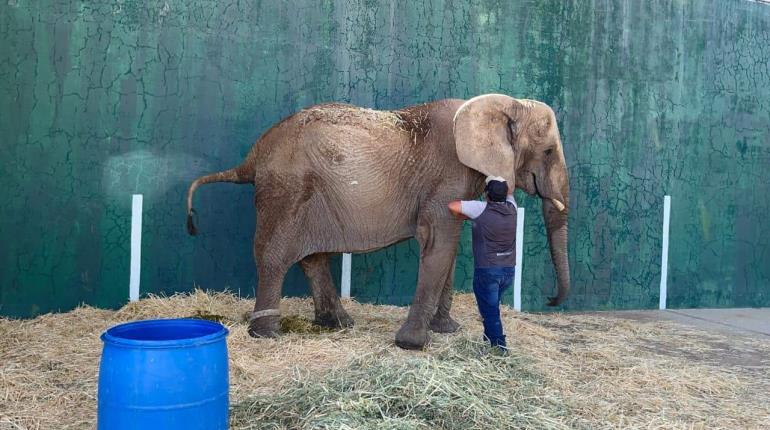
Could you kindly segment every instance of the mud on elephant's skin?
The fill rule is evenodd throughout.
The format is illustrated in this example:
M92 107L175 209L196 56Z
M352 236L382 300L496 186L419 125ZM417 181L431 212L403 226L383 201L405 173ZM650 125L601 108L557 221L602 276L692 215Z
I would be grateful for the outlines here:
M310 282L317 324L334 327L351 326L353 321L341 305L330 273L329 256L341 252L365 252L379 249L414 236L421 247L417 289L407 319L396 335L396 343L403 348L420 349L429 341L428 331L453 332L459 327L450 315L454 263L462 222L452 217L446 206L451 200L476 198L481 194L486 174L500 176L529 194L541 196L551 253L557 276L557 294L548 304L559 305L567 295L570 285L567 255L567 217L569 205L569 186L564 154L554 113L547 105L536 101L516 99L491 93L468 100L447 99L391 111L379 111L342 104L322 104L303 109L273 126L254 144L241 166L198 178L188 188L188 232L195 234L192 204L194 191L200 185L217 181L254 184L257 224L253 249L259 280L249 331L252 336L276 336L279 332L279 304L283 279L289 267L298 261Z

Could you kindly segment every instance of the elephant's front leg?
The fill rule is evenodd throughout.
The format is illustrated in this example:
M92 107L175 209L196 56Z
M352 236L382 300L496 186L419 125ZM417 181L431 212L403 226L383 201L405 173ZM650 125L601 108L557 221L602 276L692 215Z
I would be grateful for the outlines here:
M437 310L430 323L430 329L435 332L440 333L454 333L459 329L460 325L450 315L453 298L453 285L456 262L455 258L449 271L447 274L443 289L438 303Z
M429 324L437 310L439 299L445 287L447 275L453 266L460 230L460 226L458 222L437 217L424 216L418 223L416 236L421 248L420 263L417 288L407 320L396 334L396 344L400 347L407 349L420 349L426 345L429 339L428 330Z

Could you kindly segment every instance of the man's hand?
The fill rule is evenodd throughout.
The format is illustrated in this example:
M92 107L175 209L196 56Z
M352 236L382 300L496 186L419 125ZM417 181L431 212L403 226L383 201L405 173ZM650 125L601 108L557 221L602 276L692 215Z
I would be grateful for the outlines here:
M452 201L448 204L448 208L454 217L460 219L465 220L469 218L463 214L461 209L462 205L461 206L461 201L457 200L456 201Z

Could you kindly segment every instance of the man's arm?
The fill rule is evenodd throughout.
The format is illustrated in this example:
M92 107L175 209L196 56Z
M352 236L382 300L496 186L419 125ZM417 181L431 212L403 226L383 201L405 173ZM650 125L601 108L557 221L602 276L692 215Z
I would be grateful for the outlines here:
M486 207L486 202L476 201L453 201L448 204L449 211L456 217L460 219L475 219L483 212Z
M464 220L469 218L463 214L462 211L462 205L461 201L457 200L456 201L452 201L448 204L448 208L452 215L459 219L463 219Z
M511 193L507 195L506 200L514 205L514 207L518 208L517 202L516 202L514 197L512 193Z

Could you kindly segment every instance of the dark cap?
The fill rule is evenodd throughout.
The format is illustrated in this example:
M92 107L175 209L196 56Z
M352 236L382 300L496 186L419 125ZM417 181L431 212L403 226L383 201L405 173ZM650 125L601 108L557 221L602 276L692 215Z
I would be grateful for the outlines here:
M496 202L505 202L508 192L508 187L507 182L503 181L492 180L487 183L485 190L487 196L491 201Z

